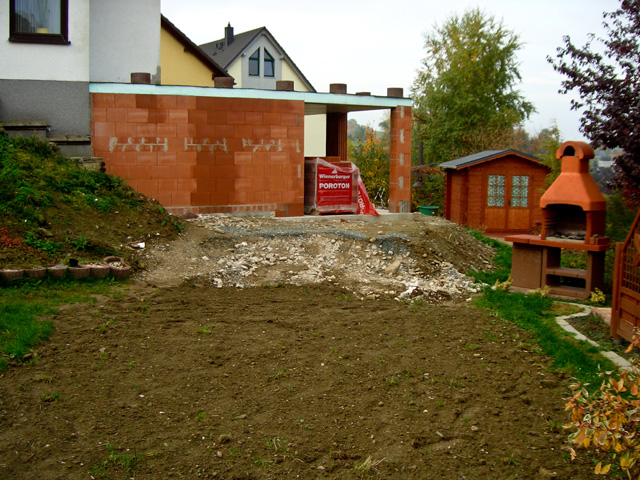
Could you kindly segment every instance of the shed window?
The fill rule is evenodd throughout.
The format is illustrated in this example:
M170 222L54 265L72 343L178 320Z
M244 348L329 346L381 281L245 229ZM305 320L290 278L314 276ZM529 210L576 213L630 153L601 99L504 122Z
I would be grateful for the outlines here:
M10 35L9 40L13 42L59 44L69 44L68 37L68 0L10 0Z
M274 77L275 75L274 63L274 59L266 49L264 49L264 76L267 77Z
M249 58L249 76L260 76L260 49L258 48Z
M488 175L488 185L487 206L492 207L505 207L505 175Z
M511 207L528 207L529 183L529 176L515 175L512 176L511 195Z

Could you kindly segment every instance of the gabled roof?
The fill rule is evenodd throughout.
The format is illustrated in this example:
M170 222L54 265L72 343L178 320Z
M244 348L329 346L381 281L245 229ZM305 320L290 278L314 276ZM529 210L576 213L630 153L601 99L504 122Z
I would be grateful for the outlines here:
M192 54L202 62L210 69L212 70L215 76L226 77L230 77L226 70L217 63L212 58L193 42L169 20L163 15L161 15L161 26L175 38L179 42L183 45L185 50Z
M233 42L228 46L224 38L200 45L200 49L206 53L227 70L233 62L261 35L265 35L286 59L289 64L311 92L317 92L313 86L299 69L286 52L265 26L259 28L233 35Z
M504 150L488 150L480 152L456 159L441 163L439 167L444 170L449 169L458 170L489 161L509 155L514 155L528 161L544 166L541 160L533 156L513 149L506 149Z
M226 40L224 38L200 45L200 48L208 55L215 58L217 62L225 68L229 68L233 61L241 55L244 51L263 30L266 30L266 27L262 27L242 33L234 34L233 41L230 45L226 45Z

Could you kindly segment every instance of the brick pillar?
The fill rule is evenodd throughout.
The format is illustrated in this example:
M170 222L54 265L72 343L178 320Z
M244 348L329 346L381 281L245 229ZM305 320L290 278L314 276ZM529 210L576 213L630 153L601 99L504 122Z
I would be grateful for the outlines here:
M347 160L347 113L340 113L334 112L326 114L326 156L331 156L338 157L343 161Z
M411 121L412 111L411 107L406 107L400 106L391 109L390 124L390 144L389 151L390 155L389 188L389 211L392 213L407 213L411 211Z

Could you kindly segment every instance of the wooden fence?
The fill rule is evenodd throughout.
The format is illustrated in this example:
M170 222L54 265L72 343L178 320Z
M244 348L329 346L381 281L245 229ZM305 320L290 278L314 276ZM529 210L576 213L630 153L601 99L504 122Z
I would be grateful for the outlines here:
M637 329L640 334L640 297L640 210L624 242L616 244L613 283L612 315L611 326L611 335L615 338L621 337L631 342Z

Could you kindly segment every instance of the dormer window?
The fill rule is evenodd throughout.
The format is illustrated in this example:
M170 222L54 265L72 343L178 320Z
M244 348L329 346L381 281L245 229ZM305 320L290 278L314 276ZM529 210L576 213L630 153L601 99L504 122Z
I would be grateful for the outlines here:
M9 40L13 42L59 44L69 44L68 37L68 0L10 0L10 35Z
M260 76L260 49L258 48L249 58L249 76Z
M264 52L264 76L267 77L274 77L275 75L275 70L274 66L275 64L274 59L270 54L265 47Z

